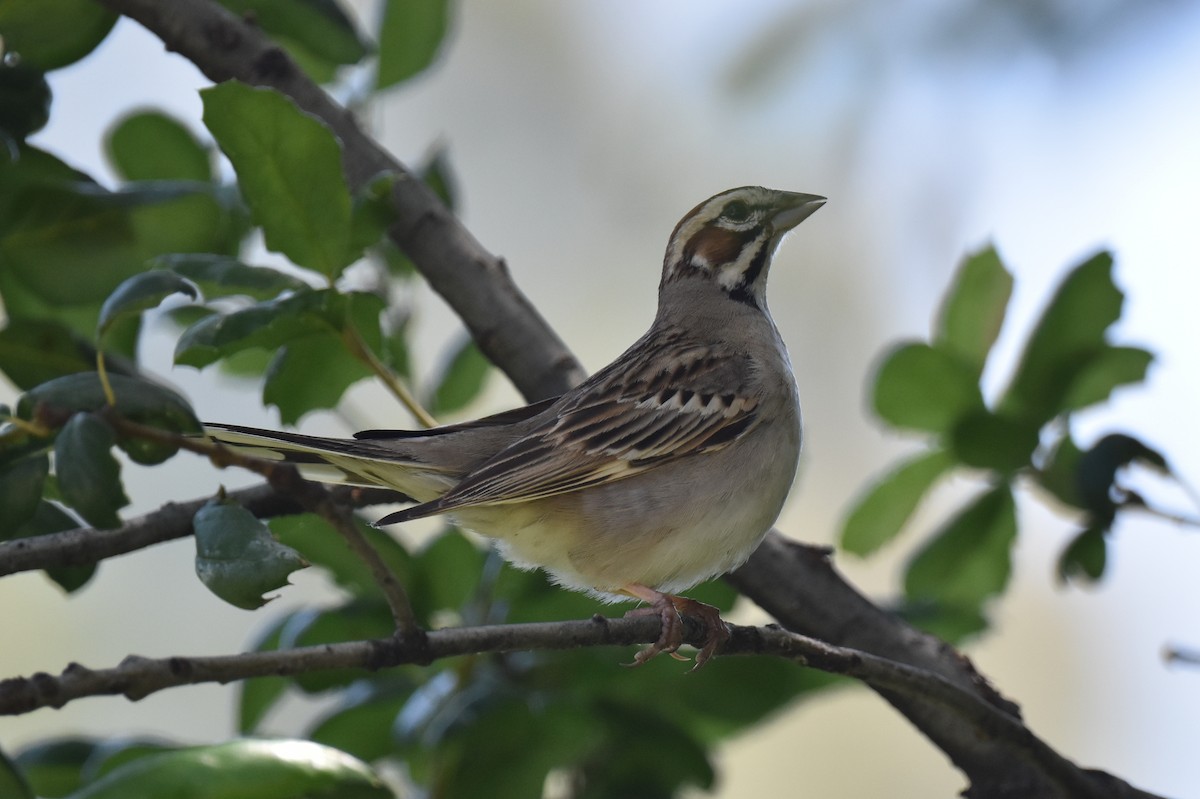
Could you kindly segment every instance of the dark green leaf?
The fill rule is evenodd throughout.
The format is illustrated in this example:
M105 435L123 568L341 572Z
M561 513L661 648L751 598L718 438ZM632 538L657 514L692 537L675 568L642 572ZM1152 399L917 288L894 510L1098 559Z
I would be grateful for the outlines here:
M109 375L109 380L116 397L116 410L129 420L177 433L199 433L202 427L186 400L172 390L146 379L117 375ZM62 414L80 411L95 411L106 407L107 401L96 372L86 372L62 377L40 385L22 395L17 406L17 417L28 420L32 419L40 405Z
M334 0L221 0L222 4L240 15L253 18L256 24L284 47L288 52L311 77L319 82L327 82L335 76L336 67L358 63L367 53L367 48L351 20Z
M305 336L295 337L277 351L269 364L263 389L263 404L278 406L282 423L293 426L304 414L317 409L335 408L346 390L354 383L373 376L373 371L360 361L349 356L343 338L330 332L323 332Z
M14 142L21 142L28 136L44 127L50 117L51 92L43 74L39 69L24 63L10 63L0 60L0 141L6 138Z
M117 172L127 181L171 180L212 181L213 173L210 152L182 123L158 111L140 111L127 115L117 122L108 135L107 153Z
M32 518L41 500L43 485L49 472L49 457L45 454L41 454L0 465L0 540L13 537L13 533Z
M471 402L481 391L491 367L490 363L482 354L473 340L467 337L452 352L435 380L436 390L426 405L434 415L450 413L461 409Z
M3 35L5 51L18 54L22 61L31 64L44 71L61 68L81 59L92 51L106 36L114 24L118 15L92 0L5 0L0 6L0 31Z
M1102 577L1106 566L1107 552L1107 542L1103 530L1098 528L1090 528L1079 533L1062 553L1058 563L1057 572L1059 580L1064 583L1073 580L1079 580L1087 582L1095 582Z
M1027 343L1014 378L1001 402L1001 410L1012 416L1022 416L1037 424L1044 423L1066 409L1064 401L1076 378L1105 345L1106 330L1120 315L1124 297L1112 282L1112 256L1103 251L1077 267L1064 279L1037 324Z
M228 743L179 749L141 758L121 766L74 795L71 799L128 799L132 797L174 797L178 799L232 799L237 796L259 799L393 799L394 795L369 766L340 751L302 740L237 740Z
M102 337L118 318L129 315L138 315L143 311L155 307L167 297L180 292L196 300L199 295L196 286L184 278L172 272L163 270L153 270L132 276L121 283L105 301L101 309L97 329L97 336Z
M972 636L984 632L988 627L988 621L978 607L955 606L928 600L908 602L896 610L898 615L913 626L930 633L951 644L957 644Z
M18 766L8 758L4 752L0 749L0 796L9 797L13 799L35 799L33 791Z
M909 343L896 348L885 359L876 377L873 398L874 409L883 420L896 427L940 433L947 433L968 414L984 407L976 375L968 365L950 353L923 343Z
M427 621L438 611L448 610L461 612L478 587L486 554L462 533L453 528L448 528L442 534L430 541L418 555L413 569L410 596L419 617Z
M449 162L448 149L443 145L439 145L418 171L419 176L435 193L447 209L455 210L457 206L457 187L455 178Z
M1076 374L1062 402L1062 409L1068 411L1077 410L1106 400L1117 387L1143 381L1147 370L1154 357L1150 352L1139 348L1104 346L1091 357L1084 368Z
M880 480L856 503L846 521L841 536L841 546L848 551L861 556L870 554L899 534L921 500L938 478L954 465L954 461L945 451L938 449L907 461Z
M15 529L0 535L0 541L7 537L13 539L34 537L78 528L80 524L76 519L51 502L40 499L32 516L26 523ZM55 567L46 570L46 575L66 592L72 593L82 587L91 579L97 568L95 564Z
M344 295L330 289L300 291L280 299L259 303L228 314L216 314L202 319L184 332L176 344L175 363L201 367L245 349L259 348L273 350L283 346L295 339L315 334L321 334L341 336L347 325L348 313L358 318L361 309L375 303L376 315L383 302L373 295Z
M177 748L166 741L159 739L131 737L111 737L100 741L83 765L81 776L85 783L91 782L126 764L146 756Z
M1093 512L1098 520L1107 519L1110 523L1117 507L1113 494L1118 470L1137 462L1166 473L1170 473L1165 458L1158 452L1134 437L1124 434L1108 434L1080 456L1076 476L1076 487L1083 507Z
M346 694L343 702L331 713L325 716L307 737L319 743L335 747L368 762L373 762L395 752L397 747L392 735L392 728L399 713L415 687L414 681L394 672L387 679L375 678L369 685L357 686Z
M602 745L587 759L588 768L580 775L584 788L575 795L583 799L600 799L611 796L672 797L685 785L693 785L703 788L709 787L715 777L705 747L683 726L662 716L643 706L609 706L601 708L602 714L598 720L607 732Z
M348 641L387 638L395 633L395 623L385 602L369 600L353 600L335 608L293 614L280 635L279 648L285 649ZM365 677L366 673L360 668L315 671L299 674L293 678L294 684L308 693L319 693L335 688L340 688Z
M291 100L276 91L229 81L202 91L205 123L237 171L240 186L256 222L262 226L267 247L286 255L296 263L335 278L360 255L351 245L351 201L342 170L340 145L325 124L299 110Z
M124 492L120 477L120 467L110 450L116 442L116 435L110 426L100 418L90 413L75 413L59 433L55 441L54 459L59 488L64 501L93 526L104 529L118 528L122 522L116 511L130 503Z
M101 304L122 280L143 270L146 259L163 251L224 251L234 245L239 234L233 215L216 200L211 185L195 183L143 184L111 193L46 153L24 146L17 161L0 160L0 250L4 255L4 268L0 270L0 290L9 319L56 320L87 338L94 334Z
M0 368L15 385L26 390L55 378L95 368L95 350L89 341L59 322L19 319L10 321L0 333Z
M1012 276L1005 268L994 248L990 246L964 259L939 313L934 345L953 354L971 367L976 376L982 373L987 356L1001 329L1013 284Z
M342 537L324 520L312 513L276 517L269 522L270 529L280 542L294 548L310 563L327 571L338 586L355 596L383 599L380 589L366 564L352 552ZM370 526L356 518L355 522L360 532L402 583L408 586L413 571L412 558L400 543L386 533Z
M379 35L379 59L377 75L377 89L384 89L402 82L426 69L438 53L446 32L448 21L448 0L431 0L415 3L404 0L386 0Z
M959 609L977 610L986 599L1003 591L1011 571L1011 548L1016 536L1015 506L1009 485L1003 483L981 495L939 530L911 561L905 577L905 591L910 600L932 599Z
M387 230L397 219L397 212L393 199L393 188L399 177L394 173L383 173L371 181L354 198L352 211L354 236L353 241L355 247L361 249L378 244L383 238Z
M507 696L500 700L477 705L474 709L478 714L469 725L459 726L439 750L440 769L435 782L440 794L451 797L539 797L549 770L580 758L600 735L593 720L582 716L572 708L554 704L535 708L521 696ZM673 739L667 738L660 742L659 755L677 765L674 757L683 753L672 748ZM635 793L613 793L609 796L639 796Z
M66 796L79 788L81 768L97 747L95 740L79 737L65 737L39 742L27 747L16 754L14 760L24 774L36 795L50 799Z
M288 584L288 576L293 572L308 565L296 551L276 541L265 524L239 505L212 500L199 510L193 520L197 550L196 571L202 582L217 596L236 607L253 610L271 600L263 594Z
M244 735L249 735L257 730L268 713L286 693L291 683L290 677L257 677L241 681L238 686L238 732ZM286 616L273 622L267 629L259 634L258 640L250 647L250 651L273 651L278 649L281 635L291 616Z
M1040 485L1060 501L1065 504L1079 508L1084 507L1079 491L1078 480L1079 464L1082 453L1069 435L1064 435L1055 443L1046 456L1046 462L1042 469L1035 473L1035 478Z
M968 415L953 427L951 438L951 450L964 465L1010 474L1028 465L1039 442L1039 429L1025 420L992 413L985 410L978 410Z
M272 268L247 265L232 256L203 253L180 253L160 256L154 259L154 265L171 271L197 284L207 299L242 295L261 300L273 299L285 291L299 292L311 289L309 284L297 278Z

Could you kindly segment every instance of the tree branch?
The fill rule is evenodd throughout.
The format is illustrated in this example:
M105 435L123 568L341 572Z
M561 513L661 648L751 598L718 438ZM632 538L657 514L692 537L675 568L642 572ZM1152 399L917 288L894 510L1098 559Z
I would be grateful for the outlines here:
M204 497L185 502L170 502L154 511L128 521L119 528L108 530L87 527L33 537L0 542L0 577L20 572L67 566L91 565L107 559L193 534L192 521L195 514L211 497ZM266 483L245 489L229 492L226 496L246 508L259 519L300 513L305 510L294 500ZM338 486L328 489L334 502L348 509L404 501L404 497L397 492L386 489L372 489Z
M252 85L270 86L292 97L301 108L326 122L342 141L344 164L350 185L356 188L383 171L402 175L392 191L400 220L388 232L431 284L459 314L488 358L504 371L529 400L560 393L583 377L577 362L512 281L502 261L486 252L428 190L360 129L348 111L337 105L256 28L209 0L100 0L105 6L136 19L216 81L236 78ZM894 652L894 660L938 674L951 686L977 700L971 706L940 703L906 693L887 683L871 684L944 751L971 780L971 797L1144 795L1115 778L1077 768L1054 753L1019 723L1013 704L999 697L962 654L894 618L862 597L831 569L823 552L791 543L773 532L756 555L732 577L734 584L792 629L801 629L832 642L864 639L873 653ZM1014 750L1012 741L972 733L971 713L986 712L996 728L1017 725L1026 744Z

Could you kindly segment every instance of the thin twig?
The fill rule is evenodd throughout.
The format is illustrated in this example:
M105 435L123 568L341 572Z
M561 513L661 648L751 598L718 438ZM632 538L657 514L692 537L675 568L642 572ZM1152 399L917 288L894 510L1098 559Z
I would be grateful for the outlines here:
M371 349L356 328L352 325L347 325L343 337L352 354L364 362L423 427L428 428L436 427L439 423L420 403L405 384Z

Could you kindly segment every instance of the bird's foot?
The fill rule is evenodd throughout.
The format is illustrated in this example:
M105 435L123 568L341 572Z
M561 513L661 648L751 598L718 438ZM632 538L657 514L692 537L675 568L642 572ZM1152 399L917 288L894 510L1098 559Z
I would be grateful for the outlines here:
M632 586L625 589L626 593L649 602L649 606L637 608L626 613L626 617L657 616L661 622L661 632L657 641L636 653L632 666L642 665L658 655L666 653L679 660L688 660L676 652L683 642L684 625L680 614L687 615L701 624L705 632L704 641L695 659L694 671L704 665L730 638L730 632L718 609L714 607L689 598L665 594L642 586Z

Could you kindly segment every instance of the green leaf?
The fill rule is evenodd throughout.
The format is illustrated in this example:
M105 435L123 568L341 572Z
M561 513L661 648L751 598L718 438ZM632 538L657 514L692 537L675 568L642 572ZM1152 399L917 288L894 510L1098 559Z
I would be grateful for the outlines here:
M175 799L298 799L393 799L394 795L370 767L341 751L303 740L238 740L220 744L185 748L147 756L121 766L73 795L70 799L128 799L132 797L171 797Z
M1033 474L1039 485L1064 504L1079 508L1085 508L1079 493L1078 478L1079 465L1082 454L1069 434L1063 436L1054 444L1045 457L1045 465Z
M1016 536L1015 507L1010 487L1006 484L1001 484L978 497L935 534L910 562L905 578L905 591L910 600L932 599L955 608L977 610L986 599L1003 591L1011 573L1011 548Z
M43 74L39 69L24 63L8 63L0 60L0 141L7 137L16 143L22 141L28 136L44 127L49 118L51 99L51 90Z
M404 0L386 0L379 35L379 58L376 87L381 90L402 82L425 70L432 62L440 49L448 24L448 0L427 0L415 3Z
M393 198L393 189L398 179L397 173L385 172L375 177L354 197L352 211L354 235L353 240L355 248L365 248L373 246L381 242L387 230L399 217Z
M439 144L418 171L420 178L437 196L448 210L454 210L457 206L457 198L458 192L455 177L449 161L448 148L443 144Z
M79 522L56 505L44 499L39 499L32 517L18 528L0 530L0 540L9 539L29 538L74 529L80 526ZM82 587L89 581L96 571L96 564L55 567L45 570L46 576L68 593L72 593Z
M94 740L81 737L63 737L34 743L17 753L14 760L23 772L36 795L50 799L66 796L79 788L81 780L80 774L84 764L98 746Z
M116 397L116 410L129 420L176 433L199 433L203 429L186 400L172 390L146 379L119 375L109 375L109 380ZM17 417L27 420L33 419L40 405L63 415L71 412L100 410L108 404L98 377L94 371L62 377L40 385L22 395L17 406Z
M5 51L18 54L23 62L31 64L44 71L54 70L76 62L91 52L107 35L119 15L90 0L5 0L0 6L0 31L3 35Z
M1000 404L1001 410L1009 415L1026 417L1032 422L1040 424L1069 409L1064 402L1076 378L1105 346L1106 331L1120 316L1124 297L1112 282L1112 256L1103 251L1079 265L1064 279L1042 315L1027 343L1015 375Z
M39 454L9 463L0 464L0 540L12 537L13 533L32 519L41 499L44 483L49 471L49 457L45 454Z
M295 263L321 272L332 280L360 255L351 245L351 201L342 169L341 147L325 124L299 110L290 99L272 89L252 88L232 80L203 90L204 121L238 173L240 187L256 223L262 227L267 247L286 255Z
M184 180L207 182L213 179L212 159L209 151L182 123L158 111L139 111L127 115L117 122L108 134L106 145L107 154L116 171L127 181Z
M967 257L960 265L953 284L941 308L935 334L935 346L953 354L971 367L976 376L982 373L988 354L1000 331L1013 287L1013 278L1005 268L994 248L990 246Z
M950 644L957 644L970 637L986 631L989 625L987 619L978 607L953 606L928 600L906 603L896 610L897 614L911 625L934 635Z
M397 748L392 735L392 728L401 710L417 685L413 680L398 672L394 672L386 678L376 677L361 690L346 692L342 701L332 712L324 716L307 737L319 743L335 747L368 762L373 762L395 752Z
M117 192L109 192L46 153L24 146L17 161L0 160L0 292L10 319L57 321L88 338L94 334L101 304L122 280L144 270L145 259L162 252L189 250L221 252L231 248L240 236L235 213L221 205L210 184L190 183L137 184Z
M1152 353L1136 347L1104 346L1095 353L1075 376L1062 402L1062 410L1072 411L1105 401L1117 387L1144 381L1147 369L1154 358Z
M433 415L450 413L462 409L480 394L492 365L479 350L474 341L468 337L461 341L454 349L434 381L436 388L434 394L426 404Z
M292 683L291 679L286 677L256 677L241 681L237 686L238 694L237 708L238 716L238 732L243 735L249 735L257 730L270 710L284 697ZM267 629L261 632L255 644L250 647L250 651L260 652L278 650L281 634L292 616L288 615L273 621Z
M1062 553L1058 561L1057 574L1060 582L1064 583L1074 580L1094 582L1102 577L1106 566L1107 554L1107 543L1103 528L1087 528L1077 535Z
M439 610L461 611L478 588L486 554L456 528L448 528L429 542L417 556L412 572L410 587L410 598L419 617L428 622Z
M383 599L380 589L366 564L352 552L342 537L323 519L312 513L276 517L269 522L270 529L280 542L297 550L309 563L326 571L338 586L356 597ZM410 584L413 570L412 558L401 544L384 532L372 527L356 517L355 523L359 531L401 582L406 586Z
M184 294L196 300L199 295L197 287L189 281L175 273L163 270L153 270L132 276L121 283L105 301L101 309L97 329L97 336L102 337L119 318L130 315L140 315L143 311L156 307L167 297L177 293Z
M552 703L536 708L522 696L505 696L468 709L475 717L470 725L460 725L439 748L439 770L435 783L439 795L455 797L538 797L550 770L581 757L599 736L594 720L582 717L575 709ZM672 748L673 739L665 737L658 752L674 766L680 765L673 758L682 753ZM646 794L635 792L612 792L609 796L638 796Z
M271 535L268 527L240 505L213 500L207 503L196 513L193 522L197 549L196 573L206 587L220 598L237 607L250 610L260 607L271 599L264 599L263 594L287 585L290 573L308 565L296 551L277 542Z
M971 467L992 470L1006 475L1028 466L1039 441L1039 429L1027 421L989 412L985 410L978 410L968 415L953 427L951 438L951 450L963 464Z
M300 612L292 615L280 635L279 648L284 649L319 645L355 640L386 639L395 633L395 623L386 603L381 601L356 599L337 607L325 610ZM343 687L363 678L366 674L362 668L324 670L299 674L293 678L293 683L306 692L315 694Z
M240 16L253 18L256 25L265 31L287 51L312 78L322 83L330 81L335 75L336 67L358 63L367 53L367 47L350 19L335 0L221 0L222 4Z
M294 425L304 414L317 409L335 408L348 388L353 384L374 375L372 370L360 361L349 356L343 338L327 331L292 339L278 350L268 366L263 389L263 404L279 407L282 424Z
M101 529L112 529L120 526L121 520L116 511L130 503L120 481L120 467L110 450L116 442L116 435L110 426L99 417L89 413L75 413L59 433L55 441L54 460L59 489L65 502L74 509L90 524Z
M17 387L26 390L58 377L90 370L95 367L95 350L89 341L61 323L28 319L9 320L6 327L0 331L0 369Z
M12 799L35 799L32 789L19 768L4 752L0 749L0 795Z
M201 290L207 299L235 296L247 296L261 300L273 299L285 291L298 292L312 289L308 283L273 268L248 265L231 256L207 253L174 253L156 257L152 262L155 267L173 272L195 283Z
M257 348L275 350L294 339L318 333L330 333L340 335L346 324L346 296L330 289L316 290L307 289L279 299L255 304L228 314L215 314L201 319L186 330L175 345L175 363L199 368L244 350Z
M938 479L954 465L954 461L945 451L938 449L908 460L873 485L854 506L844 525L841 536L841 547L861 557L870 554L898 535L913 513L920 501Z
M873 396L873 406L880 418L896 427L946 434L969 413L984 408L976 375L968 365L950 353L923 343L915 342L899 346L886 357L876 377Z
M1101 522L1104 527L1111 523L1119 506L1113 494L1118 470L1137 462L1166 474L1170 473L1166 460L1161 454L1134 437L1124 434L1113 433L1105 436L1079 457L1076 475L1076 487L1082 506L1090 511L1096 521Z

